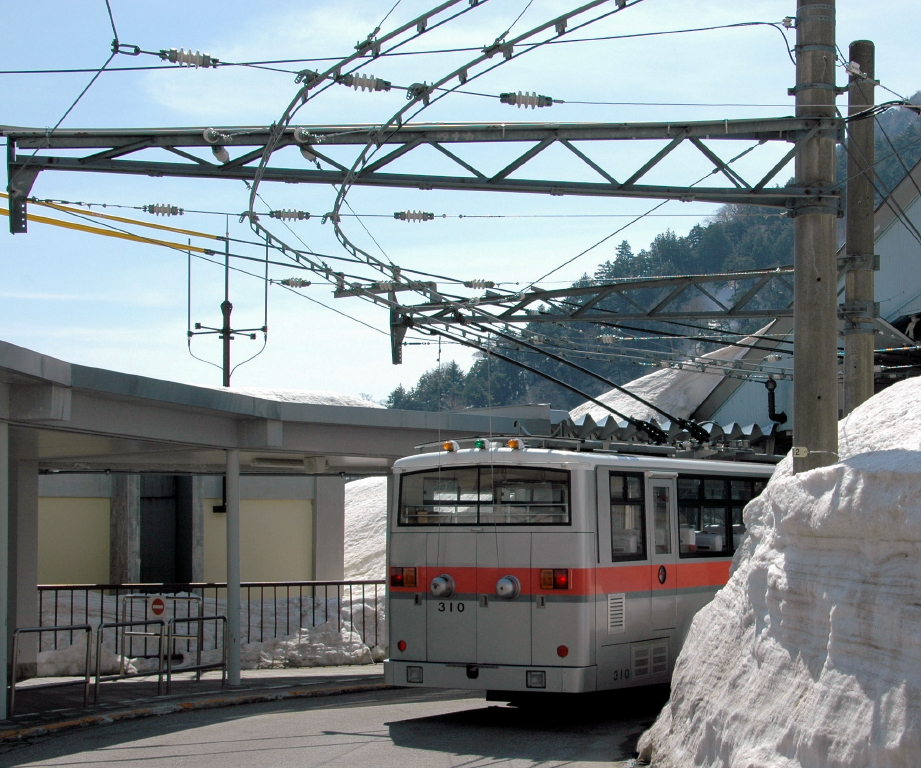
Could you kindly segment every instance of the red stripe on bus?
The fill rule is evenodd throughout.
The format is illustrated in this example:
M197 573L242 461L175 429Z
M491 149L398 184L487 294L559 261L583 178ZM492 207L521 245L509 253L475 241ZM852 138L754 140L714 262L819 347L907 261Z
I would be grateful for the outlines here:
M389 587L393 592L427 593L432 579L445 573L454 578L456 594L492 594L496 583L502 576L513 575L520 581L522 594L529 595L573 594L583 596L598 594L703 587L720 587L727 582L731 563L727 560L665 563L665 583L659 583L659 564L648 564L569 569L569 590L540 589L540 568L508 568L463 566L417 567L417 587Z

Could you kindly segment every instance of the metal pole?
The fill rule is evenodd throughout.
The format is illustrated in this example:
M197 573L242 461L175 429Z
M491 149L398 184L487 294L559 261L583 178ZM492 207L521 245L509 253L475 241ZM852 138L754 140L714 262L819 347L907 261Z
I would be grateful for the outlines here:
M231 315L233 306L229 299L229 230L225 240L225 297L220 306L223 319L221 337L223 344L223 360L222 364L223 378L222 386L229 387L231 374L230 352L231 332Z
M875 316L874 255L874 173L875 153L874 120L872 116L848 122L847 137L846 249L847 269L845 274L844 385L844 414L848 413L874 395L874 331L873 320ZM870 108L875 102L874 88L875 48L871 41L859 40L850 44L849 60L859 65L860 74L851 74L848 95L848 115L853 116Z
M241 682L241 668L240 647L241 629L240 622L241 580L240 559L239 476L239 450L229 448L226 452L226 528L227 562L227 661L228 686L239 686Z
M9 486L8 482L9 466L9 426L7 422L0 422L0 720L4 720L8 717L7 706L8 669L11 664L8 654L10 633L8 583L9 523Z
M818 195L795 210L794 407L794 473L827 465L837 460L837 325L836 204L829 196ZM833 118L835 114L835 0L797 0L796 116ZM835 184L835 137L819 135L806 142L796 156L796 184L821 191Z

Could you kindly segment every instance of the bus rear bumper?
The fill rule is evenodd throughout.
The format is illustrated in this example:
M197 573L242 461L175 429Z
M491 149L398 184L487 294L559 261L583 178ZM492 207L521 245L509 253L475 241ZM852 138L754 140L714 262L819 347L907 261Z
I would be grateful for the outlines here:
M571 693L596 691L596 667L575 667L509 666L399 661L386 660L384 664L385 682L390 685L412 687L534 692Z

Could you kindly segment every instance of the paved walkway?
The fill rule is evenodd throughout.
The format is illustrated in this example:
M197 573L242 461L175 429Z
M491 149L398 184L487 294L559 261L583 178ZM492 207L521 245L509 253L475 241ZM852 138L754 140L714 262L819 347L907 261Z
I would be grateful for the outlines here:
M102 682L99 688L99 706L93 706L94 692L90 690L89 707L84 707L82 678L75 683L73 678L37 678L17 684L15 712L8 720L0 720L0 741L18 740L69 729L187 710L228 706L291 698L332 695L385 688L382 664L350 666L260 670L244 670L240 687L221 686L220 672L204 672L200 681L194 680L194 673L174 673L170 694L157 696L157 676L132 677ZM62 682L72 683L65 686L54 684Z

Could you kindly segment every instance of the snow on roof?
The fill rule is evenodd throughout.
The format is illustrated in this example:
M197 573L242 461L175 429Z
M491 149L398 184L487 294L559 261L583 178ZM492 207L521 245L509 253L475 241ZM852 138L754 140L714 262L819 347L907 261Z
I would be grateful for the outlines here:
M381 579L386 578L386 499L387 477L370 477L345 483L345 578L354 580Z
M328 405L373 408L385 408L381 404L357 396L325 391L298 389L245 387L233 387L229 388L219 388L225 391L266 400L291 403L302 403Z
M669 368L657 370L623 385L625 389L653 403L675 417L688 418L701 404L723 378L722 374L695 371L687 369L676 369ZM659 413L619 390L613 389L596 398L622 414L645 420L654 417L663 418ZM612 414L590 400L573 409L569 414L574 419L589 413L595 421ZM745 346L730 346L718 349L701 357L712 360L731 361L740 357L747 351ZM751 344L755 342L754 338L748 337L739 344Z
M921 750L921 618L917 590L921 574L921 380L915 377L886 389L839 422L839 463L793 476L789 456L778 467L765 492L748 505L743 516L749 532L735 559L729 583L696 615L675 669L670 702L640 742L640 756L659 766L739 765L784 768L807 766L914 766Z

